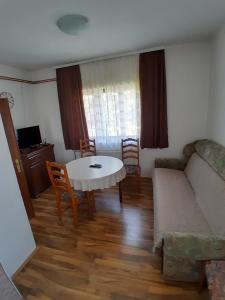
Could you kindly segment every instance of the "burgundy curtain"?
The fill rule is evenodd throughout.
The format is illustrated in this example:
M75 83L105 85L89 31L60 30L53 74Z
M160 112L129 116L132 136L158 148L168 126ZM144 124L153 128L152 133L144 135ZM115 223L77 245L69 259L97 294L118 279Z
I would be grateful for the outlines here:
M82 84L80 70L79 65L71 66L70 67L60 68L56 70L57 79L57 83L59 102L64 140L66 149L78 150L80 147L80 139L88 138L88 134L83 102L82 88Z
M166 85L165 62L165 57L164 50L157 51L149 52L140 54L139 63L140 90L141 102L141 141L140 139L141 148L164 148L168 147L168 140L167 117L167 100Z

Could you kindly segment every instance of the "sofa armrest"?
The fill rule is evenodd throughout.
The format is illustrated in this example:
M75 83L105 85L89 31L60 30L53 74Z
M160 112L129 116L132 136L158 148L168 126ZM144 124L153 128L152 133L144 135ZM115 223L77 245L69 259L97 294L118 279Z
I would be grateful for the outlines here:
M213 235L185 233L174 232L165 234L164 239L164 247L163 249L164 255L170 256L174 256L182 258L186 257L187 258L194 259L198 261L211 259L215 258L216 259L225 257L225 236L219 235Z
M185 160L181 159L156 159L155 162L155 168L166 168L171 169L184 170L186 166L186 164Z
M202 261L214 259L225 258L225 236L220 236L199 234L183 233L174 232L172 233L166 233L163 240L163 275L164 279L170 280L187 281L191 281L196 282L200 280Z

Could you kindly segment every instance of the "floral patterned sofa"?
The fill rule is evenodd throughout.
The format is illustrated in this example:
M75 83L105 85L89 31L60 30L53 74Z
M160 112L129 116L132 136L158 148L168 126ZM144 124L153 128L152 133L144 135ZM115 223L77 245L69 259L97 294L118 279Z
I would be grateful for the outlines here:
M225 299L225 261L217 260L213 260L208 262L207 261L205 268L205 273L209 290L211 295L211 300L220 300Z
M201 262L205 260L225 258L225 148L215 142L208 140L200 140L188 145L184 149L184 158L181 160L174 159L170 160L166 159L156 159L153 177L154 207L154 251L160 252L163 257L163 277L168 280L189 281L200 281L200 274Z

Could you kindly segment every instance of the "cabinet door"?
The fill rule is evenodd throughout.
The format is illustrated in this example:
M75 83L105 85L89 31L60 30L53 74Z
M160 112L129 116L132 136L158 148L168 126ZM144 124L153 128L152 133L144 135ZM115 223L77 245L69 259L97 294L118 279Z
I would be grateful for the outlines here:
M53 148L51 145L50 147L48 147L42 151L42 152L41 156L43 161L46 162L46 160L51 161L55 161L55 158Z
M46 165L46 161L44 161L42 162L43 168L42 176L43 180L43 188L42 192L43 191L48 188L51 184L50 179L48 174Z
M42 150L41 158L42 156L43 166L43 178L45 182L45 189L46 189L51 185L49 177L47 170L46 163L46 161L55 161L55 158L53 148L51 145L50 147L46 147L46 150L45 148L43 152Z
M51 185L46 166L46 162L47 160L51 161L55 160L53 148L53 144L39 149L37 151L26 154L23 155L23 164L25 168L27 178L29 186L30 193L32 197L36 197Z
M44 176L45 174L45 166L43 162L41 161L31 165L30 170L30 182L31 186L32 196L36 196L46 188L46 177Z

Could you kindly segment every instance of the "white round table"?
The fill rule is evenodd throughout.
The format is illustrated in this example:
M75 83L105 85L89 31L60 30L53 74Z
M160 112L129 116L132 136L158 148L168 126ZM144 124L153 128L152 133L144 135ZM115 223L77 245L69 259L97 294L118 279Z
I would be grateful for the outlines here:
M108 187L114 186L119 182L120 201L122 202L122 195L121 186L120 182L124 179L126 175L126 171L122 161L118 158L107 156L90 156L71 161L66 164L68 175L71 181L71 183L75 190L89 191L93 191L99 189L110 188ZM89 166L94 164L101 164L102 168L92 168Z

